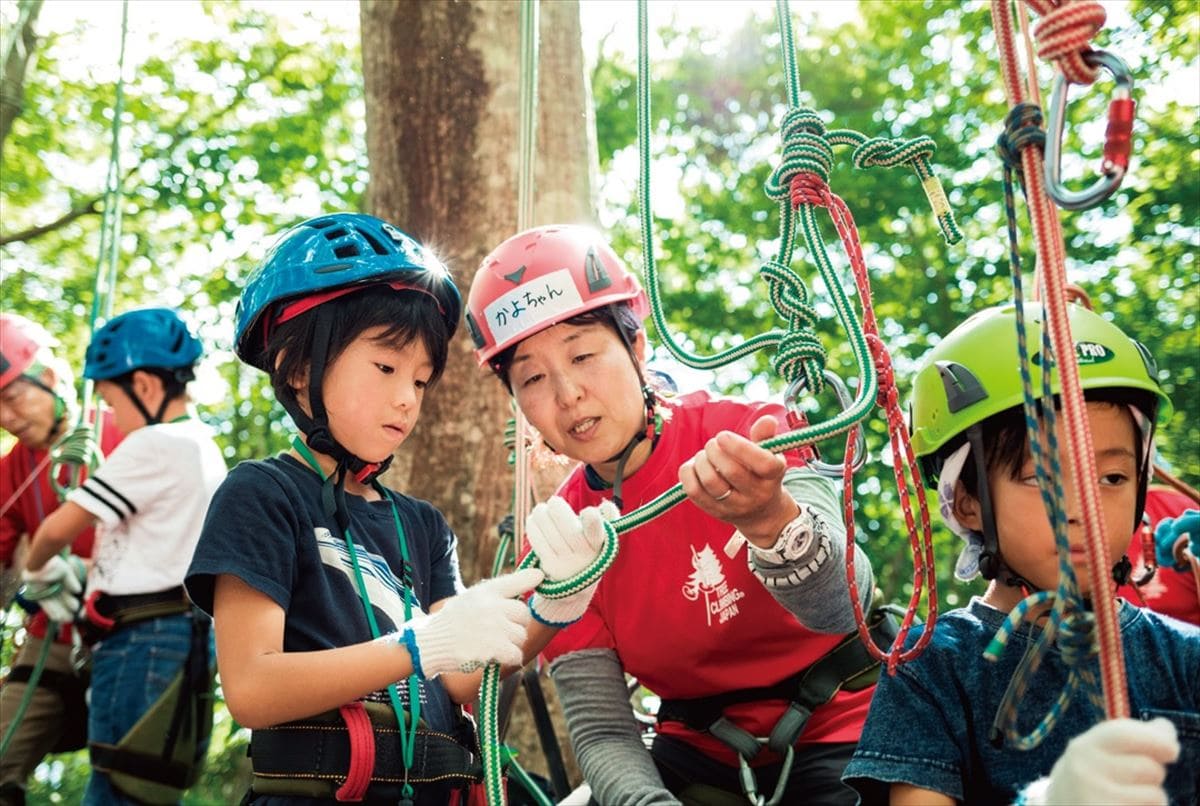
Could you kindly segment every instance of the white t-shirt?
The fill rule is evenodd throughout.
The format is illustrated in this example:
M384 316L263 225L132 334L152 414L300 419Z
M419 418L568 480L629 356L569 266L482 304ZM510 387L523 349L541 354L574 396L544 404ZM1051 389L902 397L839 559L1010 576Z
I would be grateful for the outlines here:
M209 427L197 419L146 426L130 433L93 475L67 497L101 520L87 588L115 595L152 593L181 585L195 549L210 500L226 474L225 462Z

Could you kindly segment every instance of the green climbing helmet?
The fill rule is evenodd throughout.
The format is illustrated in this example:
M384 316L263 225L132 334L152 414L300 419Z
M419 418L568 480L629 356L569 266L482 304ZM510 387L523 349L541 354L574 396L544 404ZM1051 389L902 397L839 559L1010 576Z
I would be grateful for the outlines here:
M1023 390L1019 371L1015 303L981 310L957 327L926 355L915 378L911 402L911 443L917 457L931 457L971 426L1023 402ZM1070 303L1068 312L1082 389L1125 388L1150 392L1158 401L1157 412L1146 412L1151 417L1170 418L1172 405L1157 381L1157 368L1149 350L1114 325L1088 309ZM1034 393L1038 395L1041 389L1040 358L1042 331L1042 310L1039 304L1026 303L1024 311ZM1050 379L1054 394L1061 392L1056 370Z

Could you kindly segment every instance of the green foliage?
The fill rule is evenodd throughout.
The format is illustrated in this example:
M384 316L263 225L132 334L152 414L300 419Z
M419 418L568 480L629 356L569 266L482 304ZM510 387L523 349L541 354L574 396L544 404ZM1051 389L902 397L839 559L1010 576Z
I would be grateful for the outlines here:
M1011 298L999 159L993 148L1007 109L998 79L996 51L987 4L893 3L862 3L862 20L833 27L795 22L802 103L816 108L828 125L886 137L932 136L939 147L932 159L967 239L956 247L945 246L916 177L906 170L854 169L843 149L829 182L855 215L872 280L875 311L895 361L902 397L917 358L972 311ZM786 100L776 21L760 17L727 34L677 29L652 34L652 143L656 200L678 194L679 214L655 209L654 236L665 306L674 334L688 349L706 354L778 325L756 271L778 251L778 212L761 189L780 152L777 128ZM1159 444L1172 467L1194 485L1200 478L1200 403L1197 399L1199 276L1195 262L1200 206L1196 110L1179 102L1167 82L1197 69L1194 4L1135 4L1132 19L1106 30L1100 44L1123 55L1135 68L1139 93L1133 169L1116 198L1091 212L1063 215L1070 277L1089 292L1098 308L1152 348L1178 412L1161 430ZM873 460L857 478L857 521L887 598L907 597L912 587L909 549L881 417L868 423ZM637 131L629 126L637 86L634 56L609 50L601 56L593 75L602 165L616 165L621 152L636 150ZM1071 93L1063 174L1082 184L1101 156L1104 113L1112 83L1104 77L1092 88ZM800 244L792 266L817 298L822 341L830 351L829 367L846 376L854 373L853 361L815 266ZM604 211L619 251L638 266L641 247L636 199L626 198ZM707 382L730 391L762 390L767 357L759 355L747 366L719 371ZM940 580L944 601L965 593L950 577L957 542L937 524ZM1017 203L1027 289L1031 284L1034 248L1023 204ZM847 263L832 226L825 226L826 243L847 289L852 289ZM820 400L810 416L824 420L833 401ZM1048 101L1051 73L1047 67L1040 80ZM827 445L826 454L841 456L841 445Z
M152 55L127 69L121 130L123 187L121 256L112 297L115 312L142 304L181 306L209 348L211 373L201 385L205 418L219 426L221 443L229 460L270 454L283 445L282 410L276 406L265 378L230 359L238 278L251 268L278 232L308 212L358 208L367 180L357 39L301 14L298 21L237 3L206 3L207 21L218 34L176 41L138 25L139 5L130 4L130 50L148 40ZM113 47L111 67L94 75L76 63L90 26L82 21L75 28L45 37L26 85L26 106L4 146L1 180L5 240L78 209L100 210L108 164L117 54ZM63 339L68 357L78 366L88 339L99 250L100 215L93 211L42 234L2 246L4 306L38 319Z

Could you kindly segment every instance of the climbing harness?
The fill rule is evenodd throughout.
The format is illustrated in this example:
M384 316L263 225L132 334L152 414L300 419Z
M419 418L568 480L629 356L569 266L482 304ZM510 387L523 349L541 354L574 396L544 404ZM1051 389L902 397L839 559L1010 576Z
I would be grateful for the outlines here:
M1048 147L1047 162L1042 159L1041 111L1027 101L1018 68L1009 0L992 0L991 12L1006 92L1012 109L998 149L1005 163L1005 192L1025 416L1039 486L1059 551L1059 583L1056 592L1039 591L1019 604L999 631L986 656L995 658L1014 626L1029 612L1052 601L1048 623L1024 656L1005 693L993 729L993 742L1005 738L1023 748L1035 747L1051 729L1076 688L1082 684L1109 717L1129 716L1129 704L1124 672L1124 657L1114 601L1108 595L1110 560L1096 484L1093 449L1067 307L1067 287L1061 226L1046 194L1060 191L1057 142ZM1115 190L1128 162L1128 136L1125 132L1132 119L1128 73L1115 57L1099 56L1086 45L1105 20L1104 8L1094 1L1067 3L1057 0L1025 0L1042 18L1034 30L1041 58L1055 61L1064 82L1091 84L1101 64L1117 76L1119 91L1110 113L1110 132L1106 150L1108 179L1079 197L1068 197L1066 206L1075 209L1095 204ZM1056 363L1061 385L1062 414L1071 448L1067 453L1082 512L1093 613L1087 614L1069 561L1059 444L1055 429L1057 417L1052 403L1036 409L1031 385L1012 186L1013 172L1019 176L1033 226L1039 260L1034 284L1044 294L1041 350L1042 400L1052 401L1049 376ZM1070 671L1066 687L1050 711L1030 734L1021 736L1016 729L1018 702L1035 669L1057 637ZM1051 141L1060 140L1065 91L1055 93ZM1095 639L1098 643L1103 699L1083 663L1096 650ZM1041 450L1041 436L1047 438L1048 450Z
M391 712L390 730L382 729L384 737L394 732L399 736L399 755L392 754L390 741L375 743L377 720L370 720L365 710L371 703L350 703L338 711L347 728L350 753L346 764L337 766L343 780L336 793L338 800L362 800L372 785L380 784L397 786L399 804L411 806L415 794L412 785L435 779L423 777L428 753L442 744L432 734L419 728L421 706L420 681L415 671L406 680L409 708L405 710L395 683L386 686ZM344 504L331 512L332 501L325 497L326 515L335 520L348 549L356 587L372 637L378 639L381 635L361 570L357 547L349 528L349 516ZM405 622L412 620L415 597L407 538L394 496L375 479L370 483L381 499L389 502L402 560L401 586L403 593ZM329 480L304 440L297 436L292 441L293 448L322 480L327 491ZM288 733L266 733L264 741L272 748L280 737L307 730L323 731L329 728L305 728L306 720L271 729ZM470 765L472 756L464 744L453 738L459 748L451 758L443 754L437 757L438 774L445 775L445 763L456 760ZM258 753L255 743L256 730L251 739L252 756L258 781ZM264 779L290 776L264 768ZM376 753L379 748L385 748L384 762L390 766L380 767ZM329 779L330 773L318 765L318 772ZM394 771L391 775L373 773L377 769ZM354 753L355 748L366 746L373 749ZM456 767L466 779L473 774ZM403 770L400 777L393 775L397 767Z
M794 757L794 747L812 713L829 702L841 691L860 691L876 683L881 664L866 648L856 633L851 633L813 664L773 685L735 690L704 697L685 699L663 699L657 713L657 722L674 721L683 723L694 730L711 734L738 755L740 781L747 799L757 806L776 806L784 795ZM756 737L724 716L724 711L732 705L780 699L791 703L766 738ZM871 611L868 624L871 639L879 652L885 652L898 635L903 612L896 606L885 606ZM765 748L784 758L774 792L768 800L758 792L756 777L749 763Z
M161 695L117 743L88 742L91 766L106 775L117 790L141 802L153 804L177 803L185 790L194 784L203 766L212 727L215 680L215 668L209 653L211 622L208 616L192 606L181 585L167 590L146 594L115 596L95 592L88 597L85 608L89 625L84 631L89 641L96 641L132 625L156 619L187 615L191 624L189 650L183 665Z

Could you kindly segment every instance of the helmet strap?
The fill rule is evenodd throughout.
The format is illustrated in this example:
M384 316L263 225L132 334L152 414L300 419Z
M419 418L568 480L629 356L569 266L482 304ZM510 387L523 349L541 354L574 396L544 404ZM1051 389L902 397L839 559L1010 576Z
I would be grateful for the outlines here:
M369 484L385 471L392 461L390 456L382 462L368 462L353 454L335 439L329 425L322 392L324 374L327 367L331 333L330 317L318 308L311 313L315 318L313 351L309 366L308 400L312 416L305 413L292 389L283 382L273 384L278 399L305 437L305 441L313 450L332 457L339 467L337 486L341 490L347 470L358 483Z
M974 424L967 429L966 435L971 447L971 460L975 463L976 475L977 498L979 502L983 541L983 547L980 554L979 567L981 575L988 580L996 580L1000 575L1003 562L1000 554L997 528L994 510L990 494L990 484L987 470L982 431L980 424Z
M118 381L118 384L123 391L143 417L147 425L154 425L160 423L163 414L169 401L165 397L161 403L156 414L152 415L139 396L134 391L131 375L125 377Z
M635 448L645 440L652 440L651 451L661 429L661 423L656 411L657 397L651 388L643 384L642 393L645 406L645 428L634 435L622 451L605 461L606 463L617 461L613 483L607 484L589 465L584 470L591 487L602 489L611 487L613 494L612 501L619 511L623 509L623 499L621 492L625 466Z

